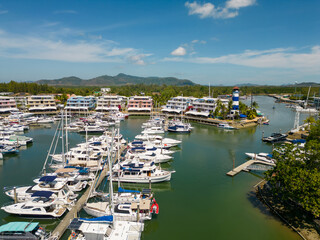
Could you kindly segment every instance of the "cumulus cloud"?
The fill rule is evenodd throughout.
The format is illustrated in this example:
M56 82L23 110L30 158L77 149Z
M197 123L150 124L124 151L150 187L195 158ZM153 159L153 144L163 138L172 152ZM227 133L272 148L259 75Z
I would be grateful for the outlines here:
M23 36L10 34L0 29L0 56L2 57L24 59L34 59L51 60L71 62L125 62L128 57L131 56L139 55L139 51L136 49L116 46L114 42L106 40L96 41L76 41L78 40L68 41L54 40L46 38L27 36ZM143 54L140 54L140 58L143 59ZM140 64L143 62L137 60Z
M242 8L254 5L256 0L227 0L223 6L215 6L214 4L210 3L204 3L202 4L195 1L191 3L192 2L186 2L185 5L189 10L189 15L199 15L200 18L220 18L224 19L228 18L232 18L236 17L239 13L239 9Z
M153 55L151 54L136 54L138 55L129 56L128 58L131 63L138 65L146 65L146 61L145 63L144 58Z
M202 64L213 64L222 63L238 65L261 68L278 68L297 69L307 71L315 72L319 73L320 65L320 46L314 46L307 52L300 52L295 49L291 48L280 48L265 50L247 50L241 53L237 54L231 54L223 56L217 57L199 57L184 59L186 58L165 58L164 61L173 61L177 62L181 61Z
M185 48L180 46L181 47L179 47L173 51L172 50L171 55L176 56L182 56L186 55L187 52Z

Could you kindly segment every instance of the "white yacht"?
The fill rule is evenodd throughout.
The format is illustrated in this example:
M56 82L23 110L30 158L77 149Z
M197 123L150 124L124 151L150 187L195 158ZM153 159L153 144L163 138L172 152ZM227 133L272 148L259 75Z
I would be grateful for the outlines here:
M88 134L92 133L90 134L95 133L103 133L105 130L106 129L99 126L93 125L87 125L89 126L85 126L80 130L77 132L81 133L85 133L87 132Z
M34 193L38 191L50 191L56 193L61 194L60 196L64 198L67 196L71 199L75 199L78 195L73 193L74 192L70 191L66 185L67 180L63 181L55 181L56 177L57 176L45 176L39 179L40 183L32 186L29 186L4 188L5 194L11 198L14 199L16 198L18 202L24 201L31 198Z
M259 154L253 153L245 153L247 156L255 160L259 160L264 161L269 163L273 163L276 161L272 158L272 154L264 153L257 153Z
M162 127L151 127L149 128L145 128L142 132L142 134L164 134L164 131Z
M57 204L55 200L50 198L42 197L38 197L26 202L12 204L1 207L1 209L10 214L12 214L24 217L41 218L55 218L60 217L65 213L66 209L66 208L59 204Z
M83 208L86 212L88 214L95 217L101 217L106 215L110 215L112 213L115 220L136 221L138 218L143 221L152 219L152 211L150 211L153 202L149 199L140 199L140 201L129 202L121 203L114 204L114 209L110 209L113 207L106 201L87 203Z
M176 171L169 171L163 170L157 167L154 162L147 162L149 163L140 162L134 159L135 160L127 161L123 163L116 164L113 168L114 175L113 177L113 181L125 182L134 183L155 183L167 181L170 181L171 177L171 174Z
M141 233L144 229L144 224L140 222L120 221L114 221L112 216L104 216L99 218L89 219L74 219L71 223L68 228L72 231L69 239L72 240L125 240L140 240L141 236Z
M163 138L162 136L158 135L141 134L135 137L135 139L145 141L150 141L150 142L158 140L165 144L172 144L177 145L181 143L181 141L180 140L176 140L171 138Z

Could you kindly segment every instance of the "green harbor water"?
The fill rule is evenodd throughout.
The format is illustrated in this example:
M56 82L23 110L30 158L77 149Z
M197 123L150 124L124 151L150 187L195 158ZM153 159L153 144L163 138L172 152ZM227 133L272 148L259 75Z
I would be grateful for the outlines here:
M161 167L176 170L170 182L151 185L160 206L160 214L151 221L146 222L143 240L172 239L231 239L246 240L250 239L269 240L299 239L298 235L291 230L269 212L267 208L255 197L253 186L261 180L261 173L257 172L247 173L243 172L232 178L225 175L232 169L234 159L236 166L246 161L245 152L268 152L272 151L272 146L261 141L262 133L266 136L281 129L283 133L293 127L295 113L283 104L275 104L273 98L258 96L253 99L258 102L261 111L270 119L270 125L232 131L226 131L213 127L193 123L194 128L191 134L166 134L166 136L182 140L181 149L173 154L175 160ZM25 150L21 150L19 154L5 157L3 164L0 168L0 187L31 184L33 179L38 175L42 168L55 131L55 126L49 129L43 128L31 129L26 135L34 138L34 143ZM141 132L141 126L148 118L132 117L121 123L121 132L125 138L131 140ZM69 136L71 147L80 142L85 140L84 136L72 132ZM7 214L0 209L1 224L11 221L24 220ZM40 221L47 229L52 230L59 221L47 220ZM2 192L0 198L0 205L10 201ZM307 115L300 115L301 122ZM138 187L131 184L124 187Z

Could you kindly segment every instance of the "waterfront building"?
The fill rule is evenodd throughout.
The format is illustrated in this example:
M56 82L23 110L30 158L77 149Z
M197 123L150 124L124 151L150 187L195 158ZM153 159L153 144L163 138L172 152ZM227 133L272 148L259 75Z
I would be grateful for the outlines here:
M112 90L109 88L101 88L100 92L103 94L106 94L110 92Z
M0 97L0 113L8 113L12 111L18 111L16 104L16 102L14 98L13 97L1 96Z
M231 115L236 115L234 114L239 113L239 89L238 87L234 87L233 89L232 98L232 108L230 112Z
M142 112L151 112L152 110L153 105L153 101L151 97L149 96L131 96L128 103L128 111L131 112L139 111Z
M186 115L190 115L207 117L214 112L217 104L217 98L208 97L205 97L194 100L193 103L192 107L190 110L186 112Z
M127 97L123 96L113 95L105 95L98 98L96 111L103 112L118 111L125 108L125 107L127 103Z
M53 95L33 95L27 97L27 105L29 112L49 112L56 111L57 109L54 97Z
M67 100L67 104L65 108L66 110L75 111L87 111L92 110L95 108L96 98L92 96L72 96Z
M166 106L163 107L161 111L164 113L175 113L179 114L181 113L189 110L189 108L192 108L194 101L198 99L197 98L191 97L176 96L178 97L173 97L167 102Z

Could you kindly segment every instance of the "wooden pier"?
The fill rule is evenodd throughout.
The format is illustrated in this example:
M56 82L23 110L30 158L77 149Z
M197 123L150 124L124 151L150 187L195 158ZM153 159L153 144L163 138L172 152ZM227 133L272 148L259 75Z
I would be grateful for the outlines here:
M263 161L257 160L251 159L253 160L250 160L246 162L235 168L227 173L225 173L229 176L233 176L232 177L239 173L243 170L244 170L248 167L253 164L262 164L271 166L275 166L275 164L274 163L270 163Z
M94 187L98 187L107 175L109 171L108 165L106 168L101 171L100 177L90 184L84 193L81 197L75 204L72 208L64 217L53 231L49 240L57 240L61 238L71 222L75 217L77 217L78 212L82 209L86 202L91 191L91 189L92 183ZM120 148L120 153L124 152L125 147ZM114 161L115 162L119 161L118 160L117 156Z

